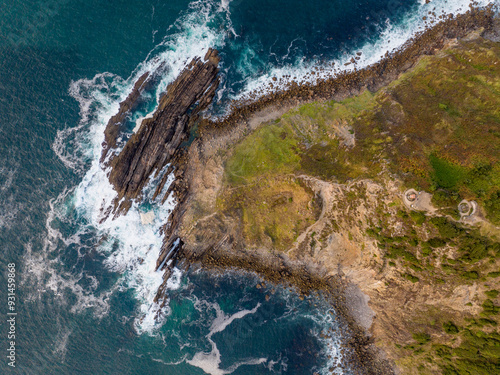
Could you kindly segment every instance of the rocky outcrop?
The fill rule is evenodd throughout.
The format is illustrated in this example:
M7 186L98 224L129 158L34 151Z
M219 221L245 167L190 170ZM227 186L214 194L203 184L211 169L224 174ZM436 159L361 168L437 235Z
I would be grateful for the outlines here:
M276 88L274 80L267 88L252 92L242 99L229 104L230 111L227 117L210 122L208 127L227 131L228 128L244 121L253 115L271 106L297 105L301 103L319 100L341 100L346 97L357 95L366 88L374 92L393 81L401 73L411 68L423 55L433 55L442 49L447 41L463 37L472 31L483 28L488 31L488 38L494 39L500 35L498 31L498 21L494 21L494 11L490 6L485 9L473 8L466 13L454 16L450 15L433 21L437 22L424 31L416 35L395 51L388 53L378 62L362 69L356 69L337 74L327 75L325 79L321 79L314 83L306 81L298 81L282 82L281 90ZM317 74L314 70L310 74Z
M144 119L138 131L130 137L121 152L110 160L109 164L111 168L109 179L118 193L116 201L115 213L126 212L130 206L132 200L138 197L152 174L157 175L172 159L183 142L187 140L191 125L196 118L198 113L211 103L219 83L218 75L218 68L219 58L216 50L210 49L203 60L199 58L193 59L176 80L169 85L158 106L152 118ZM145 74L138 81L129 97L120 107L120 112L109 121L116 123L126 116L127 109L134 104L149 76ZM108 149L116 144L116 134L112 126L108 124L106 143ZM105 157L107 151L103 151L103 157Z
M111 117L105 129L105 139L102 145L103 149L100 161L104 162L110 150L117 148L117 139L121 130L121 127L125 122L130 113L134 111L141 102L141 94L150 87L153 81L150 77L150 73L146 72L136 82L131 92L125 100L120 103L119 109L118 113Z

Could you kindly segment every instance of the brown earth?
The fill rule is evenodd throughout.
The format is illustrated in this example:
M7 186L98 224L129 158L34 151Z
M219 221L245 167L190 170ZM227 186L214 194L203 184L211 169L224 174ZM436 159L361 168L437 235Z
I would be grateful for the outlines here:
M371 67L320 82L314 86L291 84L287 90L265 96L251 103L233 103L231 114L222 121L201 120L200 137L176 156L176 182L172 187L177 193L178 204L165 227L165 242L156 267L165 269L165 281L169 275L169 268L164 266L169 258L181 267L200 266L221 269L232 267L256 272L273 282L285 282L295 285L304 293L314 290L323 290L331 294L333 303L354 334L348 345L353 349L351 362L361 364L357 372L365 374L389 374L397 372L399 367L410 368L413 363L394 347L395 342L402 344L412 342L412 334L431 319L441 321L443 317L461 321L465 314L478 312L481 288L477 284L437 287L413 283L400 277L403 268L388 266L374 242L364 232L383 211L395 219L387 222L392 233L397 234L402 225L396 217L396 209L402 205L400 195L402 191L396 180L377 184L369 181L337 184L306 176L293 176L293 180L303 185L321 204L315 222L303 229L293 244L285 251L275 251L269 247L247 242L238 212L221 210L218 200L223 192L224 164L234 145L264 122L277 118L297 104L317 100L340 100L359 93L366 88L375 91L415 65L421 55L437 53L443 47L481 27L492 33L493 18L489 11L474 11L443 22L413 39L404 48ZM197 60L191 62L204 78L193 87L174 84L169 93L163 97L158 110L152 119L147 119L118 156L112 159L110 180L118 190L118 198L135 199L152 173L159 170L169 162L186 135L186 130L192 122L186 115L187 109L199 99L201 110L211 101L218 83L216 78L218 58L212 55L205 64ZM189 96L179 110L176 89ZM157 134L148 125L156 122L165 124ZM179 243L176 254L169 251L174 243ZM156 300L163 299L163 285L158 292ZM181 124L179 130L170 124L179 119ZM431 308L439 305L441 310Z
M360 373L389 374L404 368L406 373L412 373L413 360L395 347L395 342L402 346L413 343L412 334L435 321L439 322L434 333L439 341L441 322L445 319L462 322L465 317L479 312L484 288L477 285L444 285L440 286L416 284L402 278L403 267L389 267L376 245L364 232L382 209L396 218L396 208L402 206L401 189L397 181L378 184L368 181L359 181L352 185L333 184L306 176L295 176L321 198L323 208L319 219L300 234L294 245L284 253L271 250L267 247L257 247L245 242L242 224L237 215L220 211L217 202L218 197L228 193L223 191L224 162L231 153L231 147L261 124L277 118L298 103L325 98L339 100L358 93L367 86L373 90L396 78L399 74L411 68L419 60L416 45L427 43L423 53L432 55L455 41L444 36L462 36L479 25L488 26L491 20L486 17L474 25L462 18L463 24L453 19L451 28L437 28L410 47L409 56L403 52L391 61L387 61L369 71L356 73L341 78L328 93L323 82L311 95L302 95L304 88L292 88L289 92L278 94L271 101L266 99L233 112L228 118L220 123L203 123L202 137L194 142L187 153L184 177L189 183L189 193L179 209L183 213L177 217L173 238L182 238L183 248L177 257L181 265L201 264L205 267L220 268L234 267L256 272L273 282L289 282L304 292L321 289L330 291L334 302L357 334L354 345L356 361L361 364ZM346 205L348 193L363 191L362 195ZM312 245L312 233L319 237L324 236L322 246ZM392 229L395 236L401 223L394 220ZM436 366L434 374L441 373Z

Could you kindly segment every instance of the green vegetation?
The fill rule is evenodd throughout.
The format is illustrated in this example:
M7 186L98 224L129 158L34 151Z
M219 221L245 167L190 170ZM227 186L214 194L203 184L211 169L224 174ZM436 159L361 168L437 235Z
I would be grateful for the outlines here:
M470 318L465 320L470 321L469 328L482 328L486 326L495 326L495 327L499 324L494 320L490 319L482 317L483 318L473 319Z
M436 228L443 239L447 239L449 240L455 238L460 235L464 232L462 228L460 228L457 224L450 221L445 217L433 217L430 221Z
M226 166L226 175L230 184L251 184L253 178L290 173L302 173L340 182L360 178L381 179L383 159L388 171L402 179L407 186L434 191L433 204L439 207L450 207L454 209L462 198L477 200L486 210L488 218L495 224L500 224L500 110L500 63L500 47L490 41L467 41L448 51L444 57L425 57L417 67L377 93L366 92L341 102L309 103L288 112L275 122L266 124L242 141L235 149ZM413 213L417 225L421 225L426 218Z
M477 271L467 271L462 274L463 278L475 280L479 278L479 275Z
M420 279L417 277L413 275L409 274L402 275L405 277L405 278L413 283L415 283L419 281Z
M458 327L452 322L450 320L449 322L443 323L443 328L446 333L451 334L457 334L459 331Z
M426 242L428 243L430 247L434 248L441 247L445 246L447 242L443 239L438 237L434 237L430 239Z
M462 199L457 192L452 192L446 191L442 189L438 189L433 193L432 200L433 205L440 207L456 207Z
M482 303L483 311L481 314L485 316L493 315L497 315L498 314L500 310L500 306L495 305L493 301L489 299L487 299Z
M433 169L432 179L436 186L442 188L455 188L457 184L463 180L466 174L466 172L463 167L454 164L438 157L434 153L429 156L429 160L431 165Z
M500 57L500 45L487 41L465 41L440 55L424 57L417 67L375 94L367 91L341 102L310 103L291 110L272 123L266 123L236 145L225 166L225 190L218 202L220 209L240 218L243 224L242 233L249 245L268 245L279 250L287 250L304 230L318 219L321 208L313 193L296 177L303 174L343 184L365 178L382 183L395 179L401 181L404 187L433 192L432 204L439 209L431 214L402 208L399 202L380 200L368 219L346 217L345 222L366 230L380 250L380 255L370 255L370 262L395 278L394 282L406 281L402 287L413 292L421 287L443 290L457 286L487 288L485 295L472 297L460 316L456 309L452 314L444 308L434 314L432 322L411 322L414 342L396 344L397 350L408 351L422 361L413 367L422 373L463 374L500 374L500 336L497 331L500 315L498 292L500 245L491 233L459 224L458 204L464 199L476 201L494 227L500 225ZM336 209L341 212L353 212L356 205L369 201L366 192L355 191L350 185ZM325 243L327 229L309 234L306 246L316 249ZM328 230L345 229L347 238L354 242L358 233L346 228L341 219L335 218L328 226Z
M229 179L232 184L238 184L251 183L253 178L260 177L267 174L275 173L285 174L293 171L298 167L300 159L295 153L298 143L296 139L291 136L291 130L286 127L269 124L258 131L248 136L243 143L236 148L233 157L229 159L226 169L226 173Z
M498 296L499 292L498 290L488 290L490 291L486 291L485 293L487 297L494 299Z
M451 243L457 246L461 255L460 260L467 263L475 263L489 257L494 258L500 256L500 243L493 241L491 238L481 235L478 230L472 229L465 229L444 217L433 217L430 221L439 232L441 238L433 238L428 241L430 247L436 247L442 244L446 241L451 241Z
M488 375L495 374L500 372L500 335L495 332L487 334L482 331L465 330L462 336L463 340L460 346L454 348L449 346L436 344L433 347L437 357L438 362L442 370L444 375Z
M445 217L433 217L427 222L431 225L426 225L426 229L431 232L437 232L438 236L434 236L423 242L414 229L414 217L419 221L420 216L408 214L398 211L397 216L403 219L404 234L399 236L392 236L381 228L388 226L381 217L381 227L371 227L366 230L367 235L375 239L379 249L383 250L384 257L396 266L395 260L400 260L402 266L414 272L406 272L401 275L406 279L415 283L422 278L428 282L433 283L442 276L455 277L468 281L479 280L481 276L477 265L484 264L483 260L493 260L500 256L500 243L480 234L478 230L464 227ZM448 247L456 248L459 257L455 259L445 258L441 264L441 273L435 268L433 260L435 255ZM494 277L496 273L489 273L488 277Z
M426 221L426 217L424 212L418 211L410 211L409 215L410 215L417 225L421 225Z
M431 341L431 338L429 334L423 332L421 333L416 333L412 335L414 340L418 342L417 343L421 344L425 344L430 341Z
M488 218L493 222L497 224L500 223L500 190L495 190L497 191L492 192L486 200L485 199L484 206L488 214Z

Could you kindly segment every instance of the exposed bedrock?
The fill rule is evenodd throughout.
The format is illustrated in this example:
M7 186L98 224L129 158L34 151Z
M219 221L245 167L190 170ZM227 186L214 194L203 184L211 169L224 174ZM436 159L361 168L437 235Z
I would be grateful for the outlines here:
M105 139L102 145L103 148L100 161L104 163L109 151L117 147L117 139L124 123L129 115L142 103L141 96L143 92L149 89L154 81L150 76L150 72L146 72L136 82L131 92L124 101L123 100L120 104L118 113L111 117L105 129Z
M130 206L132 200L138 197L152 174L156 175L172 160L182 142L187 140L191 125L196 118L198 113L211 103L219 83L218 72L219 57L216 50L210 49L203 60L195 58L167 88L166 92L161 98L157 109L152 118L143 119L138 131L131 136L120 153L112 158L109 163L111 167L109 179L118 193L116 202L122 201L116 208L116 213L126 212ZM109 121L115 123L123 120L130 109L134 107L143 87L149 81L146 73L139 79L129 97L120 106L120 112ZM117 129L109 124L106 130L106 147L103 153L103 159L109 148L116 146Z

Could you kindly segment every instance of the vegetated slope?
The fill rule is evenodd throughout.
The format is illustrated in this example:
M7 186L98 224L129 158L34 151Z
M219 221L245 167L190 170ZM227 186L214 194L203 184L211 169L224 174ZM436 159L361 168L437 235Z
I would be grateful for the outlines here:
M415 69L403 75L389 86L375 93L365 92L359 96L339 102L315 103L304 105L286 114L272 124L267 124L239 144L227 165L228 182L236 186L243 186L266 176L287 173L301 173L339 182L360 178L380 179L388 173L400 177L406 186L438 193L434 203L438 205L456 205L462 198L475 199L486 209L488 219L500 225L500 107L500 44L482 39L464 41L434 57L424 57Z
M476 35L449 47L436 56L424 57L415 68L376 93L365 91L358 96L339 102L314 103L303 105L287 113L274 122L264 124L235 146L225 164L224 185L217 198L217 210L240 221L244 241L248 246L286 252L291 258L312 260L335 272L341 265L346 275L370 296L377 318L372 327L376 339L405 373L426 374L490 374L500 372L500 336L498 332L500 305L500 247L498 233L500 221L500 45ZM402 203L401 194L407 187L432 193L432 204L440 209L432 212L413 211ZM476 215L481 225L473 228L460 221L457 206L462 199L476 200L479 207Z

